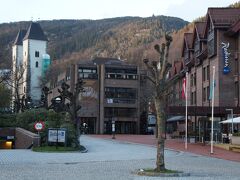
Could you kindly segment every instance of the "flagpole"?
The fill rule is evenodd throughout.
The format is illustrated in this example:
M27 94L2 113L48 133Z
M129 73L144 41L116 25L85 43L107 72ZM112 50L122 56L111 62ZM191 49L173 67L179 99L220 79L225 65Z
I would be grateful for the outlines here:
M187 100L187 96L188 92L187 94L188 84L188 72L186 72L186 84L185 93L186 107L185 106L186 110L185 108L186 112L185 117L186 115L185 120L185 149L187 149L187 133L188 135L187 128L188 122L187 115L188 117L188 113L187 109L188 111L187 107L188 105Z
M213 73L212 88L212 116L211 121L212 119L211 124L211 154L213 154L213 122L214 118L213 120L214 116L214 91L215 87L213 86L215 86L214 81L215 83L215 66L213 66Z

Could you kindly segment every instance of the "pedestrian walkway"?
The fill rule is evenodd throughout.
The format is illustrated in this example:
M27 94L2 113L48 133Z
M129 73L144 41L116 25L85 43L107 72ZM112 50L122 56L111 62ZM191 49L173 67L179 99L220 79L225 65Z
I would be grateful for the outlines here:
M139 169L146 168L154 168L156 161L156 149L152 144L146 145L142 141L155 140L154 136L137 136L117 135L117 140L112 140L110 136L97 136L98 138L83 135L81 138L81 144L88 149L87 153L74 152L56 153L46 153L34 152L30 150L21 150L17 149L11 150L0 150L0 180L53 180L63 180L67 179L72 180L94 180L92 179L101 180L155 180L160 178L155 177L137 176L134 172ZM183 172L190 173L190 176L177 178L173 177L162 178L160 179L173 180L224 180L228 179L235 180L239 180L240 174L240 163L216 158L210 158L206 156L197 155L192 153L170 150L165 150L165 160L166 168ZM131 138L131 141L126 142L126 138ZM137 141L134 143L130 142L132 141Z
M169 149L186 152L190 152L196 154L218 158L233 161L240 162L240 153L230 151L216 147L213 148L214 152L212 155L210 152L210 145L204 145L201 143L188 143L188 147L189 148L185 149L185 144L183 140L181 139L167 139L165 142L165 147ZM116 138L115 140L135 143L144 144L152 146L156 146L157 141L154 135L121 135L119 134L115 136ZM110 139L113 137L110 135L90 135L99 138Z

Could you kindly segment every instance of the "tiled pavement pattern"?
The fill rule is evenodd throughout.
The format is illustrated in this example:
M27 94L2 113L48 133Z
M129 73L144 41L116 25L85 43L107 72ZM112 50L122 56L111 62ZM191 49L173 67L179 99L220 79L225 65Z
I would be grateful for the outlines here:
M88 149L88 153L39 153L28 150L0 150L0 180L56 180L116 180L129 180L134 179L138 180L163 179L190 179L218 179L223 180L227 179L240 180L240 163L213 158L177 151L166 151L166 162L167 168L179 170L191 173L191 177L171 178L162 178L138 176L134 175L132 172L140 168L154 167L155 161L156 149L153 147L110 140L99 139L87 136L81 136L81 142Z

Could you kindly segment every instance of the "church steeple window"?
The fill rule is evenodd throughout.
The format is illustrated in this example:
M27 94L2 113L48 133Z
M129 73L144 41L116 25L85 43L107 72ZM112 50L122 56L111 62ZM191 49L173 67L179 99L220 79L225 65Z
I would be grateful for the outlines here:
M35 57L39 57L39 51L35 51Z

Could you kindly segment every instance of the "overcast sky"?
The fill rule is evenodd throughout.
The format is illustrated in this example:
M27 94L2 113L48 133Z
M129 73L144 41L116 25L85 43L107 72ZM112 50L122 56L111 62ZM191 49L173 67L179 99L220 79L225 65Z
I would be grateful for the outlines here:
M208 7L224 7L239 1L235 0L1 0L0 13L0 23L20 21L39 20L66 19L99 19L115 17L130 16L135 16L146 17L154 15L162 15L173 16L181 18L188 21L191 21L197 18L197 17L205 15Z

